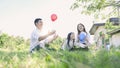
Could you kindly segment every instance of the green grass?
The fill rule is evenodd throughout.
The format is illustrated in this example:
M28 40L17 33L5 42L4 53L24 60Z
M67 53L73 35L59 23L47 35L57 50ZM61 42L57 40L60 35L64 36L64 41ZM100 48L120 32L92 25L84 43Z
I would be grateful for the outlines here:
M17 50L19 51L8 51L0 49L0 67L3 68L120 68L120 58L119 60L120 56L120 52L113 49L114 50L109 51L109 52L104 49L99 50L94 52L90 50L90 51L77 50L75 51L63 51L59 50L55 51L45 50L41 49L40 51L37 51L32 54L30 54L27 50L25 51L26 50L21 51Z
M60 50L60 46L62 42L63 41L59 38L51 44L50 43L50 48L53 48L57 50L53 51L55 50L45 50L41 49L38 51L33 52L35 53L30 54L29 51L29 40L26 41L26 40L19 42L20 41L18 40L22 40L22 38L19 38L19 39L15 37L15 38L10 39L6 41L4 39L4 43L0 43L0 68L120 68L120 50L118 49L113 48L109 51L108 51L105 49L104 48L97 50L94 49L94 46L91 46L90 50L89 48L89 51L82 50L80 49L72 51L64 51ZM3 41L3 40L0 40L0 42ZM8 39L7 36L6 39ZM17 42L15 41L16 39L17 41Z

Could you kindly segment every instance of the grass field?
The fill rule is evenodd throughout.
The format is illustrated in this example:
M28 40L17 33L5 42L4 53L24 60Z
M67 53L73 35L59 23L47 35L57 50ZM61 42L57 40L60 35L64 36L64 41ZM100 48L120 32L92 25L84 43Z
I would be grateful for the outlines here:
M60 46L62 42L62 39L58 39L52 43L50 48L53 48L57 50L45 50L41 49L40 51L37 51L32 54L29 53L29 40L24 40L23 38L19 37L15 37L9 36L5 34L4 34L0 36L0 68L120 68L120 52L119 48L113 48L109 51L108 51L104 48L103 48L96 50L94 49L94 45L90 47L89 51L85 51L80 49L79 50L69 51L64 51L60 50Z

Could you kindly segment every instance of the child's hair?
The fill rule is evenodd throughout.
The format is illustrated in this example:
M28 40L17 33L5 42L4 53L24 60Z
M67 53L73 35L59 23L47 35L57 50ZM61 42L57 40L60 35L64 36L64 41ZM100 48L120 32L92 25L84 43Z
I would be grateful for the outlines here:
M82 25L84 28L84 30L83 31L87 33L85 27L82 23L79 23L77 26L78 36L81 32L78 27L80 26L78 25Z
M70 44L69 43L71 38L70 38L73 33L74 35L74 32L70 32L69 34L68 32L67 41L67 45L70 46ZM73 39L73 44L74 46L75 39Z

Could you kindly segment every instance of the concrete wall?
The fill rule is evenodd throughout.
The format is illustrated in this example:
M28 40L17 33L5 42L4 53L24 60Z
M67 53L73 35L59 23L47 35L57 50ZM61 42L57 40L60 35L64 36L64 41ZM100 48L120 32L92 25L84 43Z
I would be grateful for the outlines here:
M104 26L99 26L94 35L94 37L95 43L99 37L99 32L103 31L101 32L106 33L106 30Z
M97 46L102 46L103 45L102 42L102 37L99 36L99 33L102 32L105 34L106 32L106 30L104 26L99 26L94 35L94 41L97 42Z
M118 33L117 33L113 35L112 36L110 41L112 45L114 45L116 47L120 46L120 32Z

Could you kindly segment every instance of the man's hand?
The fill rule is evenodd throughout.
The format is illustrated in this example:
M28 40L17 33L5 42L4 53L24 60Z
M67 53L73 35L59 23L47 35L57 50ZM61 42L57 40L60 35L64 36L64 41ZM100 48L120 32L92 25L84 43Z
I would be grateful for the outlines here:
M53 37L49 39L49 43L50 43L55 40L58 36L56 33L54 36L53 34Z
M58 36L56 33L53 37L54 41Z
M48 32L48 34L49 36L55 34L56 31L54 30L50 32Z

